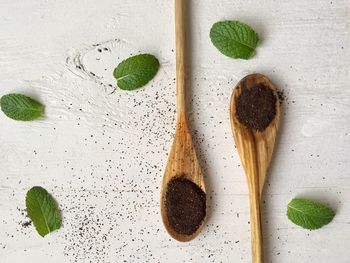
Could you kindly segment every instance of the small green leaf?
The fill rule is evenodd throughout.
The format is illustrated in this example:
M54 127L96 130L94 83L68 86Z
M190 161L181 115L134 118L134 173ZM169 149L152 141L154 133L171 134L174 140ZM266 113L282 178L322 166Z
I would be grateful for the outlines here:
M326 206L320 203L311 200L305 199L301 199L295 198L288 204L287 215L290 220L295 224L304 228L312 230L320 228L325 225L332 221L335 215L334 211Z
M43 188L38 186L35 186L28 191L26 197L26 205L28 216L32 220L35 227L38 233L43 237L49 233L61 227L61 214L59 209L55 201L51 195Z
M0 101L1 109L8 117L15 120L28 121L36 119L42 116L44 110L44 106L38 102L29 97L25 96L26 95L12 93L2 96Z
M117 81L118 87L124 90L132 90L137 89L147 84L156 74L159 68L159 62L155 56L148 54L140 54L142 55L137 55L129 58L121 62L115 69L113 74Z
M255 50L258 45L259 41L259 36L252 28L245 24L238 21L227 21L219 21L213 25L210 32L210 37L213 44L221 53L232 58L236 58L249 59L255 54Z

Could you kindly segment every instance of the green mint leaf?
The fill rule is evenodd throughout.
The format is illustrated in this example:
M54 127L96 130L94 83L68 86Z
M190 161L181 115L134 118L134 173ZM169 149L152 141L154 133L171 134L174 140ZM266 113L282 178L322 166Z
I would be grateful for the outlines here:
M227 56L234 58L249 59L255 54L255 50L258 45L259 41L259 36L252 28L245 24L238 21L225 21L216 22L213 26L210 31L210 37L213 44L221 53Z
M26 95L11 93L13 94L8 94L1 97L0 102L1 110L10 118L15 120L28 121L33 120L38 118L43 115L44 110L44 106L38 102L29 97L25 96Z
M55 201L51 195L43 188L38 186L35 186L28 191L26 197L26 204L27 212L29 217L32 221L39 235L43 237L49 233L61 227L61 214L59 209Z
M335 215L334 211L326 206L320 203L311 200L305 199L301 199L295 198L288 204L287 215L290 220L295 224L304 228L312 230L320 228L325 225L332 221Z
M155 56L148 54L140 54L142 55L137 55L129 58L121 62L115 69L113 74L117 81L118 87L124 90L132 90L137 89L147 84L156 74L159 68L159 62Z

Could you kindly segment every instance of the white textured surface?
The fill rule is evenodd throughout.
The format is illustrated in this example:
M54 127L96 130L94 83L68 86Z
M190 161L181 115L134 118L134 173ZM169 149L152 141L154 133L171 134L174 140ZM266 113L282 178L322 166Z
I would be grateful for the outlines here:
M348 263L350 259L348 240L350 233L350 75L350 2L346 0L332 1L252 1L191 1L191 56L189 106L190 120L207 183L211 202L209 221L199 237L191 243L183 244L170 239L163 227L159 213L159 188L174 130L175 90L173 1L155 0L111 0L37 1L2 0L0 4L0 95L12 92L22 92L38 99L46 105L46 116L37 122L14 122L1 113L0 150L0 258L2 263L126 262L250 262L250 241L248 197L245 179L231 134L228 111L230 93L238 80L250 72L265 73L287 95L278 145L265 189L263 214L266 262ZM220 19L238 19L247 23L257 30L262 40L255 57L247 61L229 59L220 54L211 44L208 36L211 25ZM21 224L27 221L23 212L26 190L35 185L41 185L55 196L63 211L64 227L42 239L31 226L24 229ZM112 69L123 59L139 52L151 52L159 58L162 66L156 78L145 88L136 92L113 91ZM287 203L295 196L312 197L330 204L338 212L333 222L319 231L306 231L291 224L285 216Z

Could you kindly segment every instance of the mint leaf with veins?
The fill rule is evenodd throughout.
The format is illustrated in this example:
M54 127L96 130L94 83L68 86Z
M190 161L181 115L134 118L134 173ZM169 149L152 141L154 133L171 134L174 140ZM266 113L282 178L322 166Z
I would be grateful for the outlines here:
M231 21L227 20L225 21L216 22L212 27L210 31L210 37L213 44L221 53L227 56L234 58L249 59L255 54L255 50L258 45L259 41L259 37L257 33L250 27L246 24L242 23L238 21Z
M148 54L143 54L139 55L133 56L121 62L115 69L113 74L117 82L118 87L124 90L134 90L140 88L148 83L156 74L159 68L159 62L155 56Z
M301 199L295 198L288 204L287 213L288 218L295 224L302 227L306 229L312 230L320 228L325 225L331 222L335 215L334 211L328 207L320 203L311 200L305 199Z
M21 94L11 93L13 94L8 94L1 97L0 102L1 109L4 113L8 117L15 120L26 121L30 121L38 118L43 115L44 110L44 106L40 103L31 98Z
M59 209L55 201L51 195L43 188L38 186L35 186L28 191L26 197L26 204L27 212L29 217L32 221L39 235L43 237L49 233L61 227L61 214Z

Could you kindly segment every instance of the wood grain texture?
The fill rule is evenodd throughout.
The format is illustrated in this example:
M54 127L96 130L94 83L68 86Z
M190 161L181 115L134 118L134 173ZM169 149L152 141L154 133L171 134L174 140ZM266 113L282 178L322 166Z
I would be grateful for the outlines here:
M190 1L190 26L186 32L191 44L186 49L188 90L186 89L187 115L192 137L205 179L207 196L209 202L207 222L199 235L189 243L180 243L171 238L163 226L159 208L160 187L176 127L174 2L161 0L99 0L63 0L59 1L47 0L25 1L0 0L0 93L20 92L31 96L45 105L45 116L37 121L23 124L9 120L0 110L0 165L0 263L57 263L160 262L251 263L250 214L247 183L238 153L234 148L229 115L229 101L234 87L247 73L260 72L269 77L286 95L278 140L262 196L262 220L265 262L282 263L349 263L350 252L347 248L350 212L350 125L350 73L350 33L349 26L350 8L348 0L328 1L262 1L250 0ZM225 58L210 42L209 31L213 23L223 19L237 19L248 24L258 32L261 40L255 57L247 61ZM62 209L64 227L42 239L31 226L25 228L25 194L34 185L42 186L53 194ZM140 52L155 54L162 64L156 76L145 88L132 92L113 90L116 85L112 72L119 62ZM337 213L332 223L317 231L306 231L295 226L286 217L286 205L294 197L312 198L329 204Z
M249 192L251 218L252 256L254 263L260 263L264 262L262 229L261 218L261 211L262 193L265 182L267 171L272 157L280 121L280 103L276 88L267 77L260 74L252 74L243 78L237 85L232 93L230 105L230 115L232 130L235 139L236 147L240 157L246 174ZM276 113L275 117L269 125L264 131L253 131L249 129L243 124L238 121L236 110L236 101L244 89L253 88L258 85L262 85L271 89L276 98Z
M176 50L176 96L177 102L176 107L179 121L186 120L186 102L185 93L186 85L185 81L186 55L186 46L185 48L186 40L185 13L185 9L188 5L186 0L174 0L175 8L175 40L176 46L175 44Z
M205 222L205 218L195 233L191 235L185 235L177 233L173 230L169 224L167 214L166 212L165 199L168 183L172 178L181 176L197 184L202 189L205 194L206 191L204 181L200 166L190 132L186 115L185 84L185 47L184 4L187 0L175 0L175 11L176 45L176 80L177 114L177 118L175 134L173 145L170 152L163 179L161 190L161 199L160 203L161 209L161 213L164 225L169 234L175 239L182 242L190 241L198 235Z

